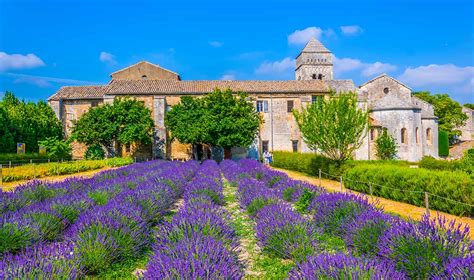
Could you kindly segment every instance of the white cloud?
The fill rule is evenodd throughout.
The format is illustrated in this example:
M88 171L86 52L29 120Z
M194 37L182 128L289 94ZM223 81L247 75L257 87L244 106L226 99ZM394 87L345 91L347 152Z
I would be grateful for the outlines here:
M347 72L356 71L360 71L362 76L366 77L370 77L378 75L386 72L390 72L396 70L397 68L396 66L388 63L377 62L373 63L367 63L362 61L358 59L350 58L339 58L335 56L333 57L334 71L336 76Z
M362 75L366 77L369 77L378 75L384 73L390 72L396 70L397 68L396 66L388 63L374 62L376 63L367 64L363 65L365 66L363 72L362 70Z
M279 74L284 73L290 70L294 70L295 68L295 59L289 58L291 57L287 57L280 61L268 62L268 61L261 64L255 71L255 73L260 74Z
M222 80L235 80L236 78L237 77L233 74L225 74L219 79Z
M297 30L288 36L288 43L290 44L294 44L298 45L305 44L312 38L317 38L317 39L321 38L322 35L324 31L321 28L317 27L308 27L308 28L301 30Z
M45 66L45 64L39 57L34 54L29 54L25 55L19 54L8 54L4 52L0 52L0 71L14 70L19 69L29 69L38 67Z
M399 79L413 86L443 85L466 84L472 83L472 79L474 79L474 66L461 67L451 64L438 65L436 64L431 64L426 66L421 66L414 68L408 67L399 77Z
M117 62L114 55L110 53L102 51L101 53L100 51L99 59L100 61L106 63L110 65L115 65Z
M25 83L34 85L40 87L49 87L54 84L67 85L79 85L96 84L98 83L87 81L68 79L51 77L37 76L21 74L7 73L7 75L14 78L13 83Z
M359 34L363 32L363 30L360 26L356 25L351 25L349 26L342 26L340 27L341 31L344 35L355 35Z
M210 41L209 44L210 45L213 47L219 48L217 47L221 47L225 44L223 42L215 41Z

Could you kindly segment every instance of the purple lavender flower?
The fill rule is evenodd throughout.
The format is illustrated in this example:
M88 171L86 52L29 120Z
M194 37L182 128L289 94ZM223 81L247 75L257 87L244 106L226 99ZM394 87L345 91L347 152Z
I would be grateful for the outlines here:
M166 243L157 247L155 253L147 267L144 277L146 279L242 279L244 275L236 257L222 242L211 237L205 237L198 234L191 237L182 239L178 242L174 243Z
M379 254L383 259L393 262L399 270L403 271L412 278L432 278L445 276L445 272L468 271L463 265L469 262L474 254L474 244L468 237L469 229L467 226L462 230L461 224L456 224L454 220L449 222L441 216L431 219L426 214L420 222L397 220L381 237L379 243Z

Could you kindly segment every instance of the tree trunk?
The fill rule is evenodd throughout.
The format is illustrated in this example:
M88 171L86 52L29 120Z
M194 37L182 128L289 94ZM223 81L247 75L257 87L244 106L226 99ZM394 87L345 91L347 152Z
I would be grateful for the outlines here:
M232 153L231 149L227 148L225 148L224 151L224 159L232 159Z

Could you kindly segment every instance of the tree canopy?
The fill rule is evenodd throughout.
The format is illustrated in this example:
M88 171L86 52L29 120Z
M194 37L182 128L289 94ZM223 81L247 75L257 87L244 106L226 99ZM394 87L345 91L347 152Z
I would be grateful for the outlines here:
M387 129L383 129L381 135L377 138L375 142L376 146L376 154L379 159L384 160L389 160L394 159L397 153L397 146L393 137L388 133Z
M113 146L114 143L125 144L136 143L147 144L151 143L153 132L154 123L151 117L151 111L139 100L127 98L116 98L112 104L106 104L98 107L92 108L74 123L72 138L87 145L99 145L107 150L109 155L115 153Z
M5 153L11 153L16 152L16 143L26 143L26 152L38 152L38 142L49 137L63 139L63 132L62 125L49 105L43 101L38 101L37 103L20 100L11 92L7 91L0 102L0 152Z
M216 147L221 147L228 151L233 147L247 147L251 145L257 135L261 120L252 103L247 100L247 95L241 92L235 93L229 89L222 91L217 89L201 98L181 97L181 103L172 107L165 117L165 123L170 132L172 137L183 143L196 145L197 144L203 144Z
M463 106L468 108L474 110L474 104L470 103L467 103L463 105Z
M438 118L439 130L445 131L449 133L449 138L451 141L457 136L461 135L461 131L458 128L462 126L468 118L465 113L462 112L462 106L457 102L451 99L448 94L432 94L426 90L422 92L415 92L414 95L419 98L433 105L434 107L434 113Z
M336 94L333 93L329 99L320 99L316 102L299 111L294 110L293 112L303 137L303 139L310 149L317 151L339 164L351 158L354 151L361 146L363 137L368 124L368 112L362 109L357 107L357 94L350 92L346 93Z

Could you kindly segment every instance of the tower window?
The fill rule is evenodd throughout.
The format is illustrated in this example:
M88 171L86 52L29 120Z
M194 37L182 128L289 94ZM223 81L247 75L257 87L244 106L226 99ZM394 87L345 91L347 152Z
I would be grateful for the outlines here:
M312 74L312 79L317 79L317 74Z
M383 90L384 93L387 94L389 93L389 88L387 87L386 86Z
M321 80L322 80L323 76L322 74L318 74L318 79Z

